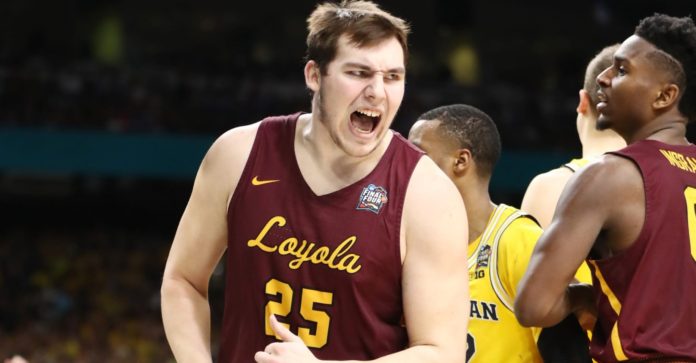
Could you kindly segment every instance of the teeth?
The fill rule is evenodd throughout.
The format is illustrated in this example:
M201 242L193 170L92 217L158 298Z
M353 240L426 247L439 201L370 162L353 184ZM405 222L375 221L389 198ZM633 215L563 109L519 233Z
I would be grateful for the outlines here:
M370 117L379 117L380 115L380 113L376 111L366 110L357 110L357 112Z

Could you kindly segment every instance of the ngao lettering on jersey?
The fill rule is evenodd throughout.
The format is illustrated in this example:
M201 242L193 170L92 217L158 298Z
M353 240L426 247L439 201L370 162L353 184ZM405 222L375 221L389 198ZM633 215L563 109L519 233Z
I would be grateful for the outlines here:
M662 154L668 161L670 165L691 173L696 173L696 159L689 157L675 151L659 149Z
M326 265L327 267L352 274L357 273L362 267L359 262L361 256L349 252L357 240L357 236L350 236L346 238L333 250L327 246L317 246L317 244L297 237L289 237L282 241L274 241L266 239L269 231L276 226L281 227L285 226L287 222L285 218L281 216L275 216L268 221L255 239L248 240L247 246L252 248L257 247L262 251L268 253L276 253L280 255L288 255L297 257L289 261L288 266L292 269L299 269L306 262Z
M378 215L382 207L388 202L387 192L385 188L370 183L367 187L363 188L359 198L359 201L356 207L357 210L363 210L370 211Z

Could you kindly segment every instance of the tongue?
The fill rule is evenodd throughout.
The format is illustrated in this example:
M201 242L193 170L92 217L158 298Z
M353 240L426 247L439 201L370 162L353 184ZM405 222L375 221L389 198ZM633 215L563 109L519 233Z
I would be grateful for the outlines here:
M359 131L367 133L372 131L374 124L374 120L373 118L357 112L351 113L351 122Z

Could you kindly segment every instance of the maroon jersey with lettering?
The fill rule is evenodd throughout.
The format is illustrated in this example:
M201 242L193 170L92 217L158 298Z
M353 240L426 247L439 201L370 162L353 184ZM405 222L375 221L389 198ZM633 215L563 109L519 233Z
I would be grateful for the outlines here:
M598 294L599 314L591 342L591 354L599 362L613 362L629 360L673 358L665 361L696 361L696 146L671 145L652 140L644 140L612 153L630 159L638 166L643 178L646 202L645 218L641 232L632 246L618 254L605 260L589 260Z
M261 122L249 158L230 203L228 211L228 251L226 261L226 287L219 362L249 363L253 361L254 354L275 340L266 316L271 312L294 333L300 336L319 359L372 359L404 349L409 341L403 322L400 245L400 225L405 194L412 173L422 153L396 133L373 172L351 185L327 195L316 195L305 182L297 163L294 149L295 129L299 114L267 118Z

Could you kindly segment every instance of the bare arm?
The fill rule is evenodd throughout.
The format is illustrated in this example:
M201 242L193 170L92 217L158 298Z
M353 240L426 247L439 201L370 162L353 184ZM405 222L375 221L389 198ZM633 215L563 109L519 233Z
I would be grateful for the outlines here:
M408 349L377 359L373 362L391 363L466 362L466 342L469 307L468 282L466 259L468 231L464 204L457 189L442 171L428 158L423 157L414 171L406 196L402 226L402 236L405 240L406 251L403 264L402 281L405 319L410 340ZM269 344L264 352L258 352L255 357L256 361L265 363L286 362L318 362L301 340L272 319L272 327L285 342Z
M405 207L406 254L403 266L403 288L405 316L411 347L401 355L395 354L390 361L399 362L464 362L466 354L466 339L469 311L468 277L466 264L468 232L467 217L463 202L457 189L429 158L422 158L409 187Z
M629 244L637 237L642 222L636 223L641 210L642 179L636 167L626 159L608 154L598 162L589 165L574 175L561 197L553 220L550 226L542 235L536 246L529 266L518 288L518 295L515 302L515 312L520 323L526 326L548 326L558 323L570 313L592 308L594 304L591 287L584 284L570 284L576 271L594 245L600 233L612 249Z
M559 198L567 182L574 173L565 167L560 167L538 175L531 181L526 191L522 201L520 209L525 211L532 215L538 221L542 228L547 228L551 222Z
M208 299L208 285L210 277L226 248L227 240L227 225L226 218L228 201L241 174L254 138L256 126L248 126L229 131L218 139L209 150L198 171L191 196L181 219L166 263L161 290L161 304L164 327L170 345L177 360L183 362L211 362L210 339L210 309Z

